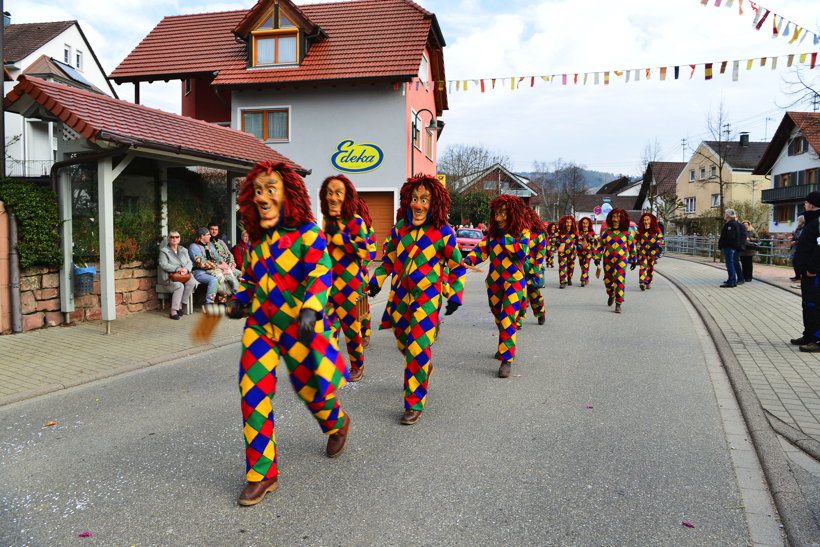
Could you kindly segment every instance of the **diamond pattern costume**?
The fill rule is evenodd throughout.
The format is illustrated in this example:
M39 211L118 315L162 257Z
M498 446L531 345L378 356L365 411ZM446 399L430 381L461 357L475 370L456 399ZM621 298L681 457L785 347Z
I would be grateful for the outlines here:
M363 366L362 328L357 315L356 304L366 287L365 273L366 269L365 261L369 262L375 258L375 246L370 247L367 235L367 228L361 216L356 215L346 222L333 218L326 218L322 229L327 235L327 223L337 223L336 232L328 236L327 249L331 259L332 282L328 300L328 319L338 337L340 331L344 333L351 367L357 369Z
M562 286L570 283L574 273L575 261L577 254L577 248L579 244L577 236L573 231L565 234L557 234L555 241L557 250L559 265L559 282ZM563 250L560 249L563 245Z
M599 243L594 256L595 260L603 260L604 281L607 294L615 299L615 302L620 304L624 301L626 266L630 264L635 264L637 260L634 237L630 230L623 231L606 228L600 237Z
M639 282L642 287L649 288L653 280L655 265L664 243L664 239L663 234L658 227L656 217L649 213L644 213L639 220L636 243L638 254L638 261L640 269L639 274ZM648 216L650 225L648 230L644 225L644 219Z
M552 223L548 223L548 231L545 237L545 263L547 268L554 268L554 255L557 249L558 245L556 241L558 235L557 231L550 231L549 227L555 225Z
M466 268L461 263L462 256L456 244L455 234L449 224L437 229L429 223L417 227L403 218L392 229L385 243L382 263L373 274L376 283L380 286L388 276L392 276L390 292L380 327L384 329L391 328L396 339L397 347L405 355L404 404L406 409L423 410L426 399L431 362L431 347L436 338L442 299L444 281L448 282L450 293L449 300L462 304Z
M589 284L589 273L590 263L598 245L598 236L593 231L581 232L579 230L578 239L579 243L578 258L579 269L581 270L580 281L583 285Z
M366 225L367 235L368 255L370 258L364 261L362 271L363 279L363 283L365 287L369 284L370 274L368 267L369 263L375 259L377 251L377 244L374 230ZM369 302L367 310L361 321L361 331L363 337L371 337L371 316Z
M530 243L527 235L522 234L517 238L506 233L500 237L493 236L491 231L464 259L465 264L475 265L489 259L489 270L485 281L490 309L499 332L496 358L503 362L513 363L515 359L517 323L525 295L525 269L529 272Z
M545 307L544 298L539 287L544 286L544 261L546 253L546 234L538 233L533 234L528 231L525 235L529 238L529 269L530 275L526 276L526 297L522 301L521 310L517 324L517 328L521 329L521 323L525 317L528 303L531 307L536 318L540 318L545 317Z

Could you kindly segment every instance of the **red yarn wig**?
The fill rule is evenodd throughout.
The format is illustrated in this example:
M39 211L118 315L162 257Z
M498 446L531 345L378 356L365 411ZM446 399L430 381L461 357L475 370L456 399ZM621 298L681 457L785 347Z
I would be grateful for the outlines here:
M588 221L589 225L588 232L593 233L594 233L594 224L591 218L586 216L581 218L578 222L577 229L578 233L586 233L584 232L583 231L583 222L584 220Z
M564 215L559 219L558 224L558 230L559 234L564 235L569 233L576 234L578 233L576 220L573 215ZM571 226L568 231L566 227L566 221L571 219Z
M555 233L557 230L557 224L554 222L548 222L546 223L547 235L551 235Z
M616 208L608 213L606 220L607 225L607 229L613 230L612 225L612 219L616 216L618 216L620 224L618 230L626 233L629 229L631 220L630 216L626 210L621 208Z
M660 233L660 230L657 217L653 213L646 212L641 215L638 222L638 233L642 235L646 233L647 231L651 234L656 234ZM649 217L651 222L648 230L644 228L644 221L643 223L645 217Z
M519 236L528 225L526 217L525 206L523 200L517 196L502 194L493 199L489 204L491 212L490 225L490 233L495 237L499 237L505 233L516 236ZM495 217L497 211L503 207L507 210L507 227L503 230L501 229Z
M373 220L366 201L365 201L359 197L356 202L356 213L361 216L365 224L368 229L372 230Z
M409 216L411 207L412 191L423 185L429 190L431 197L431 201L428 213L428 219L435 228L441 228L448 224L448 217L451 200L448 192L439 180L432 176L419 174L414 177L408 178L400 190L400 205L397 210L396 223L403 219L409 222Z
M259 223L259 215L254 201L254 181L261 175L270 175L274 172L278 173L282 179L286 198L281 215L281 222L286 226L293 228L309 222L315 222L311 209L309 195L303 180L291 167L284 163L274 163L270 161L265 161L256 164L241 185L237 200L241 217L243 224L249 235L251 242L255 243L261 240L263 231Z
M531 208L527 207L525 210L527 216L528 222L528 227L532 234L546 234L546 228L544 224L541 220L538 214Z
M326 195L328 185L333 180L338 180L342 182L345 187L345 199L341 209L341 219L346 221L352 218L357 211L358 194L352 182L345 176L341 174L327 177L321 185L319 194L320 198L320 206L322 214L326 217L330 217Z

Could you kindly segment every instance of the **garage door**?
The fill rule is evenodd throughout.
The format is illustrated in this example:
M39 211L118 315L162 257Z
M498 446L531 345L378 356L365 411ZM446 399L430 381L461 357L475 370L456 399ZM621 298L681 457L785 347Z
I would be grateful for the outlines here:
M393 192L359 192L360 196L367 204L373 219L373 227L375 232L377 244L377 259L381 258L382 250L384 242L395 222L394 196Z

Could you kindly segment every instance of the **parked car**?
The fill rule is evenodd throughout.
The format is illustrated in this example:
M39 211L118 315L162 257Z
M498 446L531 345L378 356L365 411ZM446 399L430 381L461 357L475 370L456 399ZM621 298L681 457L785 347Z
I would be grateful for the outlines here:
M456 232L456 239L458 248L464 253L470 252L484 237L482 230L471 228L459 228Z

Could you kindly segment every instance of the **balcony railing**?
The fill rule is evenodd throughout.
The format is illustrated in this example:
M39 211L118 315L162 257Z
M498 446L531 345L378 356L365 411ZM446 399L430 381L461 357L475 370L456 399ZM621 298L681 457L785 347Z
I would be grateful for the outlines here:
M765 203L775 203L787 201L799 201L804 199L807 194L813 191L820 191L820 185L814 184L809 185L803 185L782 187L763 190L761 194L761 201Z
M37 177L48 176L54 161L50 160L29 160L25 161L6 158L6 177Z

